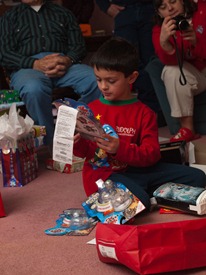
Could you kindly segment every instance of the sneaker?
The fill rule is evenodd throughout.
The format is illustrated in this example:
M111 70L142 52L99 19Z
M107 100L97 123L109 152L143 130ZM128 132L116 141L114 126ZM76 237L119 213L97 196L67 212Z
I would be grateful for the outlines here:
M198 134L194 134L190 129L186 128L180 128L176 135L171 138L170 141L170 142L185 141L187 142L200 138L200 135Z

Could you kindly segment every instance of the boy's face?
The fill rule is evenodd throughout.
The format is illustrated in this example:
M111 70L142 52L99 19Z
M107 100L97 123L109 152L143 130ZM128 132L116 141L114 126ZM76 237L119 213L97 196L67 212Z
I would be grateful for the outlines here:
M133 74L127 77L126 78L122 72L113 71L109 71L104 69L99 69L98 71L96 67L94 67L94 72L96 76L98 86L102 94L105 99L111 101L122 100L126 100L131 98L132 96L130 85L135 81L138 75L138 72L133 72Z

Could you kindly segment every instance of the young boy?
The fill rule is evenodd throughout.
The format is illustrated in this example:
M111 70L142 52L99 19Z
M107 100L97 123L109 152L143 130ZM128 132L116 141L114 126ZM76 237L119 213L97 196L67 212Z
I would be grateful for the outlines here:
M116 132L119 138L104 133L101 138L95 138L95 141L87 140L76 134L74 138L74 155L81 157L87 157L83 169L83 183L87 196L97 191L97 186L95 182L99 179L105 180L110 179L114 181L122 183L142 201L146 208L150 208L150 198L154 190L161 185L167 182L181 183L195 186L204 187L206 183L206 176L201 170L182 165L163 163L160 162L161 155L158 140L158 128L156 120L156 114L148 107L139 101L136 96L131 93L131 86L138 76L138 54L134 46L122 39L118 38L112 38L101 46L92 58L91 63L94 69L99 89L103 92L101 98L90 103L89 106L102 125L109 124ZM98 148L106 152L107 156L107 165L103 161L103 165L95 168L92 161Z

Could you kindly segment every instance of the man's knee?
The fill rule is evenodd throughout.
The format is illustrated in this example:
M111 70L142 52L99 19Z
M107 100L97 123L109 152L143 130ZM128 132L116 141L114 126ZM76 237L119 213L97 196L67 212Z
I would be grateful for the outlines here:
M45 96L49 97L48 96L48 95L51 96L52 92L52 90L47 86L48 87L44 87L41 82L36 80L36 79L31 80L27 81L23 84L21 89L19 90L20 92L20 97L23 98L28 98L32 97L34 99L40 99Z

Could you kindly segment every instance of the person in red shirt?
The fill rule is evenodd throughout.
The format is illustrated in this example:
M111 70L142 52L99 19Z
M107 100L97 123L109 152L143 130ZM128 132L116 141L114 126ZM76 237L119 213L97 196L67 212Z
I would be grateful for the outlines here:
M80 133L75 134L74 139L74 155L86 158L83 169L83 182L85 191L88 196L97 191L96 181L100 179L105 180L110 179L115 182L119 182L123 184L134 194L139 198L146 208L150 208L150 196L152 196L154 190L162 184L168 182L182 183L194 186L205 186L206 182L206 175L201 170L182 165L159 162L161 158L158 134L157 118L155 112L137 99L130 89L131 85L139 75L136 69L138 64L138 54L136 48L131 44L125 40L120 38L112 38L103 44L93 56L91 61L97 81L98 86L102 94L101 98L88 104L94 115L104 127L105 123L113 128L117 135L104 134L100 137L95 137L93 141L81 137ZM102 165L94 166L94 157L99 147L103 158ZM105 161L105 155L101 152L105 152L107 156L107 161ZM106 129L110 128L106 126Z
M206 2L202 0L195 3L191 0L154 0L154 4L156 11L156 24L153 29L153 44L157 55L164 65L165 64L161 77L165 85L167 96L171 109L171 116L179 118L181 127L177 134L171 138L171 141L178 141L183 140L190 141L200 137L194 130L193 119L194 96L206 90L206 32Z

